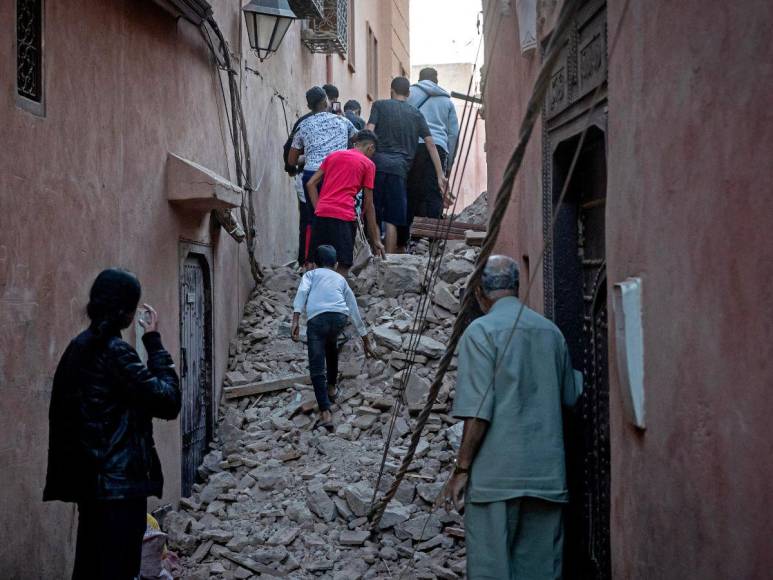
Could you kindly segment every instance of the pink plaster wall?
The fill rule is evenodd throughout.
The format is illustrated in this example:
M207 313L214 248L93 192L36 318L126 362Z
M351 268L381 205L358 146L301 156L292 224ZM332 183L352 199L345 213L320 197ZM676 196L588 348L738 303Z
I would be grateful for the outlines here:
M227 236L211 235L208 218L175 210L165 198L165 152L173 150L226 176L230 175L222 141L204 138L219 135L218 102L207 56L192 26L177 22L151 3L87 2L64 4L50 2L46 4L46 116L40 119L14 106L14 53L9 42L2 51L0 117L4 130L0 169L2 230L0 371L2 390L0 421L6 431L0 454L0 509L7 515L0 525L0 560L5 578L64 578L69 573L77 514L72 504L41 503L47 444L47 413L51 381L57 361L70 338L86 325L84 309L90 284L101 269L114 265L129 268L138 275L144 286L143 299L159 308L164 344L176 358L179 351L178 272L179 239L184 239L213 245L214 269L216 376L222 377L228 342L238 321L250 282L238 258L238 248ZM179 498L179 423L156 422L156 437L166 477L164 504ZM0 11L4 38L13 40L13 5L8 1ZM135 339L131 330L125 334L132 343Z
M773 245L770 241L773 211L770 183L773 128L770 99L773 82L773 45L770 41L773 5L763 0L732 3L691 1L681 2L632 3L609 69L608 259L610 279L615 282L634 274L644 278L645 362L648 426L644 435L635 433L623 420L617 382L612 382L613 560L615 578L761 578L769 576L773 563L770 539L773 534L773 511L764 504L773 494L773 428L771 422L773 371L773 291ZM609 2L609 30L619 20L621 2Z
M252 284L244 245L237 246L224 232L210 226L209 217L172 207L166 200L165 165L168 151L195 161L235 182L222 99L210 58L199 32L189 23L175 19L148 0L45 2L45 117L37 117L15 106L14 2L0 2L0 288L0 467L0 575L4 578L64 578L70 575L77 518L73 505L41 502L48 437L47 412L54 369L68 341L86 325L85 308L89 286L100 269L115 265L133 270L144 284L144 299L158 307L164 344L177 360L179 351L178 264L181 240L209 245L213 254L214 354L217 395L227 359L228 347ZM289 124L306 111L304 93L309 86L325 83L325 55L311 55L300 43L300 24L293 24L278 54L263 64L248 50L238 2L215 0L215 15L236 57L253 158L259 260L265 264L290 262L296 249L297 207L292 182L282 170L281 148L287 135L281 103L274 92L285 95ZM356 31L362 64L353 73L339 56L333 74L343 99L356 98L365 105L365 20L388 31L378 0L358 0ZM180 429L178 421L156 423L156 438L166 478L164 503L174 503L180 495ZM389 63L391 34L383 33L381 63ZM125 335L133 343L132 329Z
M485 114L487 180L489 195L489 211L493 209L494 197L501 187L503 174L510 156L517 142L520 126L540 63L538 54L534 51L525 55L521 55L515 11L503 12L499 0L485 0L484 4L485 66L483 74L485 83L483 87ZM534 278L528 300L530 306L542 311L543 297L541 268L536 267L542 247L542 208L541 123L538 122L526 152L522 168L516 179L510 202L510 209L503 223L496 250L519 260L524 281L527 273ZM528 285L522 283L522 297L525 296Z
M614 335L610 335L610 367L612 470L612 561L614 578L765 578L773 566L773 517L766 500L773 496L773 430L769 417L773 404L772 324L773 245L770 241L773 207L770 191L770 159L773 152L773 121L770 108L773 50L769 37L773 6L762 0L737 3L661 1L631 4L609 71L607 230L608 283L612 284L634 275L643 277L647 430L641 434L628 425L623 413L615 364ZM519 57L515 17L500 17L498 1L487 4L487 35L502 20L493 55L487 41L489 76L486 97L489 187L495 191L513 146L538 64L536 57ZM500 250L518 257L527 251L533 258L542 246L541 185L541 135L536 128L515 193L499 245ZM611 42L623 1L608 1L608 28ZM530 302L540 308L543 301L539 291Z

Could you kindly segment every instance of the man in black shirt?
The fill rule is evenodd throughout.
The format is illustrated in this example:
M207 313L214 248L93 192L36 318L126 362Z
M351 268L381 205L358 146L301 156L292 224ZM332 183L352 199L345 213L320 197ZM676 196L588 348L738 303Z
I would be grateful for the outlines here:
M407 203L407 177L411 168L420 138L424 140L434 166L441 192L446 193L447 183L439 155L423 115L414 107L406 102L410 93L410 83L406 77L396 77L391 84L391 99L376 101L372 106L369 120L366 128L375 132L380 140L374 160L377 169L374 191L374 200L378 221L384 223L385 247L387 253L395 253L397 249L397 228L408 226Z

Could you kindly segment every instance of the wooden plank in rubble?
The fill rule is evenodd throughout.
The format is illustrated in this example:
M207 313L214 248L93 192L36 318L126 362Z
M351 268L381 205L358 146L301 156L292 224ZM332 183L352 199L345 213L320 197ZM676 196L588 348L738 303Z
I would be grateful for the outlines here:
M282 390L290 387L295 384L307 385L312 383L309 375L298 375L289 377L231 387L226 387L224 391L226 399L231 399L267 393Z
M444 231L439 233L434 229L422 229L412 228L411 233L412 237L417 238L442 239L455 240L461 240L465 237L463 232L448 232L446 236Z
M450 240L461 240L465 238L465 232L469 230L478 231L485 231L486 227L485 225L454 221L449 223L449 219L439 219L419 217L414 219L411 229L411 233L413 237L424 237L432 239L442 238L446 238Z
M468 246L482 246L486 236L486 232L484 231L481 232L469 230L466 233L464 238Z
M440 221L440 227L448 228L449 218L440 219L421 217L416 217L414 220L413 225L420 227L428 227L437 228ZM482 231L486 230L486 224L479 224L457 221L455 220L451 222L451 227L456 229Z

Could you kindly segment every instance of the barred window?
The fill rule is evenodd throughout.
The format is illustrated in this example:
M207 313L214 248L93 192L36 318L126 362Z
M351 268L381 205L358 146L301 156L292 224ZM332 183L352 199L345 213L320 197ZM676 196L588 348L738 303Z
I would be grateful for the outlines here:
M347 53L348 59L348 65L351 71L354 72L356 67L355 42L356 23L355 22L355 4L354 0L349 0L348 15L348 49Z
M369 24L366 32L368 32L367 39L367 96L372 102L378 98L378 87L379 83L378 72L378 40Z
M18 95L36 103L42 103L43 97L42 53L43 33L43 0L16 0L16 43L17 73L16 86Z

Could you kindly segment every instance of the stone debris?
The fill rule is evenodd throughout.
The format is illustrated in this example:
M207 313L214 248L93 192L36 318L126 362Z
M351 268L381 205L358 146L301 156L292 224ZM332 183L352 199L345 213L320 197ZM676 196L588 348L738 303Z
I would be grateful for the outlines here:
M367 519L389 429L393 432L377 497L388 489L407 450L414 421L412 415L425 404L432 378L443 355L466 280L472 271L478 251L460 242L449 242L415 356L410 353L414 314L422 297L424 274L430 245L419 240L412 255L394 256L371 264L350 280L374 341L375 359L366 359L354 328L348 325L340 359L338 397L333 407L335 431L318 428L313 388L307 382L306 344L291 341L292 300L300 276L290 267L267 269L265 282L252 294L236 337L231 341L228 368L222 385L235 397L221 400L216 436L199 469L192 496L181 501L178 510L167 513L162 522L172 548L180 552L185 578L255 579L260 578L316 578L339 580L358 578L462 578L465 566L462 517L433 506L445 483L461 434L461 424L449 417L456 371L454 360L417 450L416 457L374 534ZM411 358L414 362L404 393L399 390ZM282 386L262 393L264 384ZM392 411L398 407L400 412L392 423Z
M455 218L456 221L475 224L486 224L488 220L488 211L487 192L484 191L469 205L460 212Z

